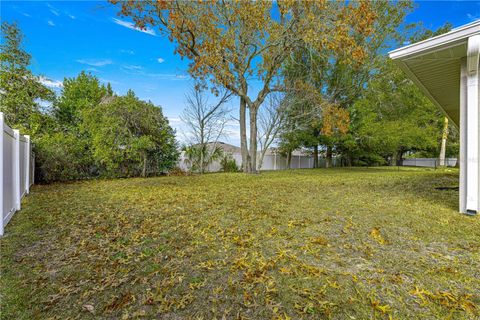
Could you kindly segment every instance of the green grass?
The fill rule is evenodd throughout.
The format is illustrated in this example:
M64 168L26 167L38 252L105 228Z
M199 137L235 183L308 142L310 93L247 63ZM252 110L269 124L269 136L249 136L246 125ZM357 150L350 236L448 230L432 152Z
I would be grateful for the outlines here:
M1 273L0 292L2 319L104 319L139 318L154 319L303 319L478 319L480 311L480 218L457 214L458 191L438 191L435 186L458 186L458 170L396 169L379 168L375 169L329 169L268 172L253 176L238 174L210 174L199 176L93 181L35 186L6 229L6 236L1 240Z

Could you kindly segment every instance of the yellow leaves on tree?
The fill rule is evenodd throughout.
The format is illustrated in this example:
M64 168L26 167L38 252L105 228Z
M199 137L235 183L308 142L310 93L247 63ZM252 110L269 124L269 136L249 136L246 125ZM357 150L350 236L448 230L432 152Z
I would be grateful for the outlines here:
M350 120L349 112L343 108L342 108L337 105L327 105L322 108L322 128L321 133L327 136L339 135L343 135L347 133L349 128Z
M121 8L120 15L130 16L141 29L148 25L159 26L176 45L176 52L192 61L189 72L195 77L203 79L207 78L217 84L229 87L238 94L246 94L246 88L243 88L246 75L255 76L269 83L279 70L283 62L294 49L305 43L320 50L327 48L341 53L355 61L364 60L365 56L361 44L355 41L356 35L369 36L372 32L376 16L368 1L352 2L348 4L335 3L324 1L221 1L126 1L110 0L115 4L119 4ZM276 8L280 12L280 16L273 14Z
M121 6L121 15L131 17L138 27L145 28L148 24L161 29L176 46L176 53L190 60L189 73L198 80L212 83L213 87L221 86L239 96L240 126L240 141L245 172L255 172L257 165L257 116L258 110L270 92L284 89L279 80L282 67L293 52L300 47L307 45L320 52L326 49L340 53L350 60L358 62L365 58L361 42L356 42L355 38L367 36L372 30L370 24L376 20L368 1L344 3L323 1L175 1L133 0L127 1L109 0L113 3ZM247 130L245 112L249 108L250 146L247 146L246 134ZM345 126L337 126L330 123L325 128L326 133L333 132L336 128L340 133ZM249 90L250 81L261 81L260 90ZM345 116L341 115L329 118L329 121L339 120ZM252 96L251 91L257 92Z
M324 98L317 88L312 84L308 82L297 80L293 85L293 91L302 96L302 102L309 110L304 113L313 112L311 119L311 127L320 128L321 134L329 137L334 136L341 136L348 133L350 122L350 115L348 111L338 105L332 104L325 100ZM316 106L310 109L306 106L309 104Z

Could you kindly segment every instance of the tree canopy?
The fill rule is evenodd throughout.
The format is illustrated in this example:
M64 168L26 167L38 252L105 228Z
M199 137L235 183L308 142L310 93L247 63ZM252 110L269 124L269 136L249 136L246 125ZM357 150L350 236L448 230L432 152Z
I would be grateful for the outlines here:
M54 98L54 93L40 82L40 77L34 76L28 68L30 64L31 56L24 49L22 44L24 36L16 23L2 22L1 27L1 33L3 40L0 46L0 112L4 113L6 121L12 126L16 127L27 133L33 133L37 131L43 120L42 118L40 102L43 100L50 101Z
M326 48L343 53L349 60L360 61L367 58L363 48L355 39L360 35L370 35L376 17L367 1L345 3L322 1L279 1L275 2L259 1L252 2L216 1L124 1L110 0L115 4L120 5L120 15L131 17L139 28L144 28L148 25L159 27L176 45L176 52L190 60L189 72L194 78L212 83L214 92L217 86L221 86L235 93L240 98L239 111L240 135L244 172L256 172L257 136L257 116L258 110L269 93L280 89L279 75L283 64L293 51L305 42L320 52ZM255 95L251 93L251 80L261 82L260 89ZM250 141L248 150L247 143L246 108L249 113Z

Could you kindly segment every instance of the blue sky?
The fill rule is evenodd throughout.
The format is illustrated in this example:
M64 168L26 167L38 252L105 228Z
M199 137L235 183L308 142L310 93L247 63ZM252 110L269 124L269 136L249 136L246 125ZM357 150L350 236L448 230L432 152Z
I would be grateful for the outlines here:
M44 76L48 84L58 88L64 77L73 77L83 70L89 71L104 82L110 82L114 90L121 94L132 88L140 98L152 101L163 108L165 115L169 117L171 123L179 132L183 129L179 122L179 115L184 107L185 95L192 83L186 71L189 62L174 54L174 46L156 30L137 31L128 20L117 16L117 8L106 2L84 1L0 1L1 21L17 21L26 37L25 48L33 56L31 68L35 74ZM416 10L407 17L407 23L423 21L425 28L435 29L449 21L455 27L480 18L480 1L418 1ZM238 130L234 124L229 129L229 137L225 140L238 145Z

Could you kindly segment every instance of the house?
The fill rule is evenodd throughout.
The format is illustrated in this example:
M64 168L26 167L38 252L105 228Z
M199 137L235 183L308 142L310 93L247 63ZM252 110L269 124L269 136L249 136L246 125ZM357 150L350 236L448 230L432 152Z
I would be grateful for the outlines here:
M449 32L390 52L389 55L407 75L425 94L436 106L443 110L446 116L460 129L460 190L459 209L461 213L476 214L480 211L480 165L479 161L480 147L479 65L480 43L480 20L454 29Z

